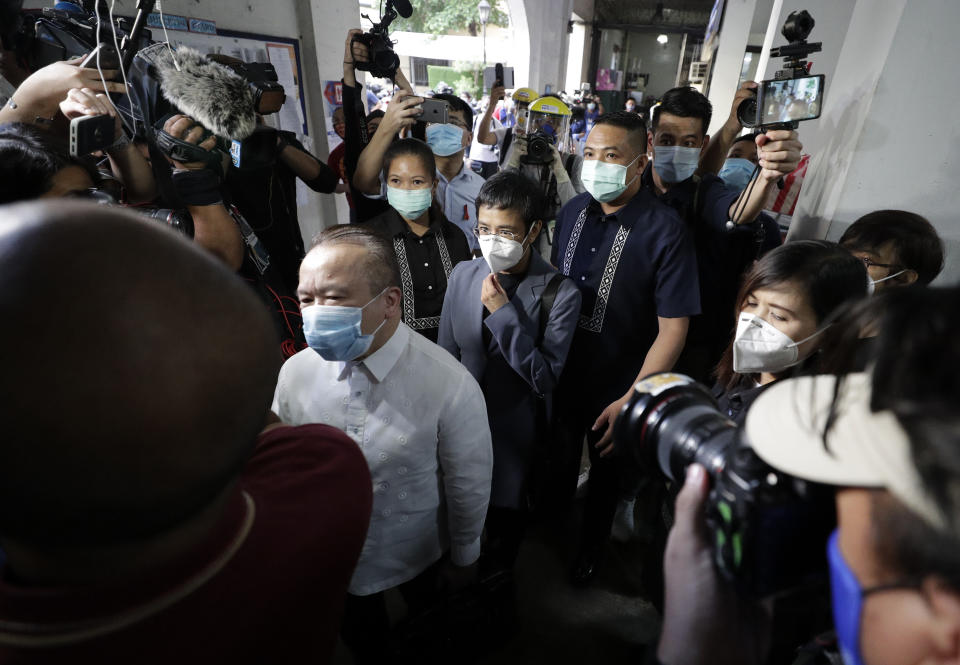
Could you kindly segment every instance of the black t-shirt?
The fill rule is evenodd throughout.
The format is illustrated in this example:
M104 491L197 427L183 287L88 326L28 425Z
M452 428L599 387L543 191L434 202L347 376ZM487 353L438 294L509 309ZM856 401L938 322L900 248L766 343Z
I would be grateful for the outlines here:
M435 203L429 210L430 225L428 230L422 237L415 234L400 215L392 208L366 223L368 227L387 238L393 246L400 271L403 293L403 321L411 328L433 341L437 341L440 317L448 278L455 265L461 261L470 261L472 257L464 232L446 218Z

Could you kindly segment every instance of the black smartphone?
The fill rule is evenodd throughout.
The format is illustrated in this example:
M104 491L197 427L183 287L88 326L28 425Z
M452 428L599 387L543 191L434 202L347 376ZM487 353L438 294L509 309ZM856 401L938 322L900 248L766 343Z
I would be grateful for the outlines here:
M70 154L75 157L84 156L96 151L105 149L114 143L115 119L109 115L98 115L94 116L84 116L72 119L70 125Z
M419 119L420 122L429 123L444 124L448 123L448 117L449 107L447 102L443 100L428 99L424 99L421 105L422 110Z
M821 115L824 83L824 74L791 79L763 81L758 90L757 101L757 124L763 126L816 119Z
M495 76L494 87L499 86L503 86L504 78L504 69L502 63L495 63Z

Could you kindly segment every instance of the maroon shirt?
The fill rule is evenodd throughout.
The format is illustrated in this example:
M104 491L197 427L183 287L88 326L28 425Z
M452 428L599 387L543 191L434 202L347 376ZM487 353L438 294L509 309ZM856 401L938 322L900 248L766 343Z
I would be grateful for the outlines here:
M360 449L340 431L324 425L277 428L262 436L224 515L205 542L179 560L138 579L127 579L87 588L34 588L18 586L5 577L0 578L0 665L135 663L139 665L181 663L279 664L324 663L332 659L348 584L364 541L373 501L369 470Z

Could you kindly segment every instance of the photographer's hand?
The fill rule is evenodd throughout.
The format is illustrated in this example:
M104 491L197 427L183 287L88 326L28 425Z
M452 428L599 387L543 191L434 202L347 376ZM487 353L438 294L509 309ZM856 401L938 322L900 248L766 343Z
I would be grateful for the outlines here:
M20 85L7 105L0 109L0 124L8 122L34 123L37 118L51 118L57 113L60 103L64 100L71 89L89 89L101 93L106 91L120 93L126 93L125 86L121 83L109 81L118 71L103 69L103 75L107 79L106 88L101 80L99 71L94 68L81 68L77 66L83 58L77 58L69 61L53 63L36 71Z
M343 80L344 84L352 87L356 87L357 83L355 76L355 64L358 62L369 62L369 54L367 46L359 41L353 41L363 34L362 30L355 28L348 31L345 46L345 51L343 61Z
M59 109L68 120L85 116L109 115L115 119L114 139L119 138L122 133L121 121L117 112L105 94L96 92L89 88L72 88L67 93L66 98L59 103Z
M674 525L669 534L664 560L665 586L665 606L662 630L657 650L658 661L667 665L758 665L763 662L769 638L770 617L762 607L740 597L729 583L720 576L714 564L712 547L704 516L704 510L709 488L709 479L703 466L693 464L688 467L684 484L676 502Z
M196 145L206 150L212 150L216 145L216 136L211 136L200 142L205 132L204 127L188 116L178 114L168 118L163 127L163 131L172 136L190 144ZM203 162L195 162L183 163L175 161L168 157L169 161L178 169L185 170L202 170L207 168L207 164Z
M397 92L391 101L377 130L359 156L356 169L350 184L354 191L370 194L381 194L380 176L385 153L401 129L414 125L421 111L418 105L423 101L421 97L414 96L402 90Z
M789 130L771 130L757 137L756 142L759 149L760 166L761 166L760 178L773 183L796 169L802 157L802 145L799 141L797 132Z

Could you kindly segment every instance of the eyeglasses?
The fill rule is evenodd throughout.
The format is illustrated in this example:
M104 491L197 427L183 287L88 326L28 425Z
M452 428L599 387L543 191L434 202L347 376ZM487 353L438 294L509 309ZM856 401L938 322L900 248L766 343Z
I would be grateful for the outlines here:
M501 230L496 232L496 235L512 241L519 242L526 237L508 230ZM492 234L492 232L487 226L477 226L472 229L474 235L478 237Z
M867 256L861 256L860 259L868 269L871 267L885 268L889 270L901 267L897 264L884 264L876 262L871 259Z

